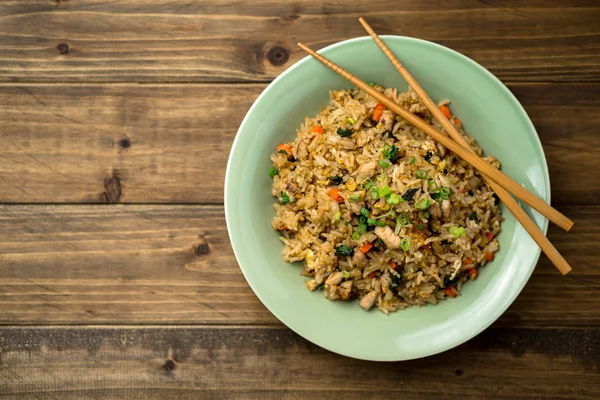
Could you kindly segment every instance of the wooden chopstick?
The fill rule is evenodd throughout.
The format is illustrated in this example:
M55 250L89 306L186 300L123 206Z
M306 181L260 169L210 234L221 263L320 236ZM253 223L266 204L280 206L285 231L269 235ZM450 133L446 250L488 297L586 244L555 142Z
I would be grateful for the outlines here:
M562 227L570 227L573 223L565 216L507 176L470 151L464 148L417 116L411 113L371 87L363 81L301 43L297 45L310 54L318 60L362 90L366 92L412 124L455 153L470 164L480 172L498 183L517 197L535 209L551 221L556 223Z
M362 17L358 19L365 29L403 77L416 93L445 130L458 144L474 153L462 135L456 129L413 77L392 52ZM490 186L524 228L557 268L564 275L572 269L566 261L519 205L513 197L502 187L491 179L485 179ZM572 224L562 228L568 231L571 228Z

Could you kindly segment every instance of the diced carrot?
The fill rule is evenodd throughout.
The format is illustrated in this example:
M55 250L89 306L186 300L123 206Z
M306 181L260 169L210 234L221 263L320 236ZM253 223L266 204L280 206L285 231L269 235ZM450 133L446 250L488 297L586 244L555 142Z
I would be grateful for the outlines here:
M494 260L494 254L492 253L486 253L485 258L487 261L491 261Z
M392 270L394 270L398 267L396 263L392 261L391 262L390 260L389 265Z
M491 232L487 232L486 235L486 236L488 243L491 242L494 236Z
M359 250L363 253L367 253L374 245L371 241L371 243L367 242L361 246Z
M344 199L339 192L339 189L337 188L333 188L333 189L329 191L329 195L333 198L332 199L339 203L341 203L345 200Z
M466 270L466 271L468 275L470 280L473 280L477 278L478 274L478 272L476 268L470 268Z
M455 287L453 284L452 286L446 287L444 290L446 294L447 295L452 298L455 298L457 294L456 295Z
M462 123L458 118L454 118L454 123L457 129L458 127L458 129L462 128Z
M439 107L442 112L446 118L450 119L452 116L452 115L449 108L447 106L443 105Z
M383 111L386 108L385 105L379 102L375 107L372 117L373 120L377 122L379 121L382 115Z
M464 186L460 188L459 191L459 192L464 194L467 191L465 187Z
M292 152L292 146L289 144L281 144L277 146L277 151L280 152L284 151L288 156L288 159L290 159L293 157Z
M279 231L282 231L287 229L288 228L284 225L282 225L279 229Z
M323 134L323 128L319 125L317 125L312 128L311 132L314 132L320 135L321 134Z
M374 278L375 276L375 272L371 272L368 276L370 278Z
M472 258L465 258L463 262L465 265L469 265L473 263L473 262Z

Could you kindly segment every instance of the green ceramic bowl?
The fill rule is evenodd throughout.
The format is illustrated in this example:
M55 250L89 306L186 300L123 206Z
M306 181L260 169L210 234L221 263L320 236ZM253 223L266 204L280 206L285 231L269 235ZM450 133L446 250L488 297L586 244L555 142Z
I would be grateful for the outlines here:
M508 210L503 209L504 220L498 237L500 248L494 261L482 268L478 279L465 285L460 297L440 302L437 306L415 307L387 315L375 310L366 312L355 302L332 302L325 299L320 291L308 292L300 273L302 267L284 262L281 255L283 245L269 223L273 215L269 156L279 143L292 140L305 116L314 116L327 104L329 89L349 88L349 83L312 58L307 57L291 67L269 85L249 110L240 127L230 153L225 182L225 212L231 243L245 278L264 305L281 321L304 338L333 352L360 359L383 361L407 360L439 353L469 340L492 323L508 308L527 282L540 255L540 250ZM440 45L407 37L383 36L386 43L434 100L450 99L453 113L461 119L467 132L474 136L487 153L498 157L505 173L534 193L549 202L550 190L548 171L542 147L532 124L522 107L506 87L488 71L467 57ZM323 49L322 54L367 82L374 81L385 86L406 90L407 84L370 38L363 37L338 43ZM543 231L547 229L547 220L524 207Z

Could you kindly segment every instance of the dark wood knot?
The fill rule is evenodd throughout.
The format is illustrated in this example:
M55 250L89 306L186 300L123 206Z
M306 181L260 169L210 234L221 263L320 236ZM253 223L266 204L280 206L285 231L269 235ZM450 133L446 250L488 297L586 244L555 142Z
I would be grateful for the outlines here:
M131 147L131 141L126 137L125 137L119 140L119 146L124 149L127 149Z
M285 64L289 59L289 51L285 48L280 46L276 46L269 49L266 54L267 59L272 65L277 66L281 66Z
M68 53L70 49L68 45L63 43L62 43L57 46L57 50L58 50L60 54L66 54Z
M164 362L163 367L165 370L170 372L175 370L177 366L176 362L172 359L168 359Z
M464 373L464 371L460 369L456 369L455 372L456 376L460 376L459 377L463 375Z
M118 177L113 175L113 176L104 180L104 186L105 190L104 195L106 203L118 203L122 194L122 190L120 181Z
M210 252L210 249L208 244L204 242L202 242L194 246L194 250L195 254L199 256L206 255Z

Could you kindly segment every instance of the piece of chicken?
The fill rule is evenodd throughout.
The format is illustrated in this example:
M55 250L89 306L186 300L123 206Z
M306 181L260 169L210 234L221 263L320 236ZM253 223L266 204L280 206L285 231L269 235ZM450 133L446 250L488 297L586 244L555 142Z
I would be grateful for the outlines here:
M371 161L361 165L354 173L358 178L367 178L372 176L375 172L375 170L377 166L377 161ZM360 181L363 179L359 179L356 181Z
M295 157L298 159L302 159L307 158L308 154L308 142L304 140L300 140L302 141L299 141L295 149Z
M377 236L384 242L388 249L392 250L399 249L401 242L401 238L397 235L394 232L389 226L382 227L376 226L374 232L376 236Z
M307 287L310 291L313 291L317 289L319 285L316 281L317 280L313 280L315 279L307 281L305 283Z
M442 202L441 209L443 214L445 218L449 217L451 208L451 204L450 200L443 200Z
M372 291L366 295L361 299L359 303L362 308L366 310L369 310L375 303L377 299L378 295L378 293L374 291Z
M326 285L337 285L342 281L343 277L341 272L337 271L335 272L334 272L329 276L325 282Z
M367 264L367 258L365 254L359 251L355 252L352 258L353 263L359 268L364 268Z
M380 126L383 131L390 131L392 130L392 126L394 122L394 113L390 110L385 109L383 112L379 122Z

